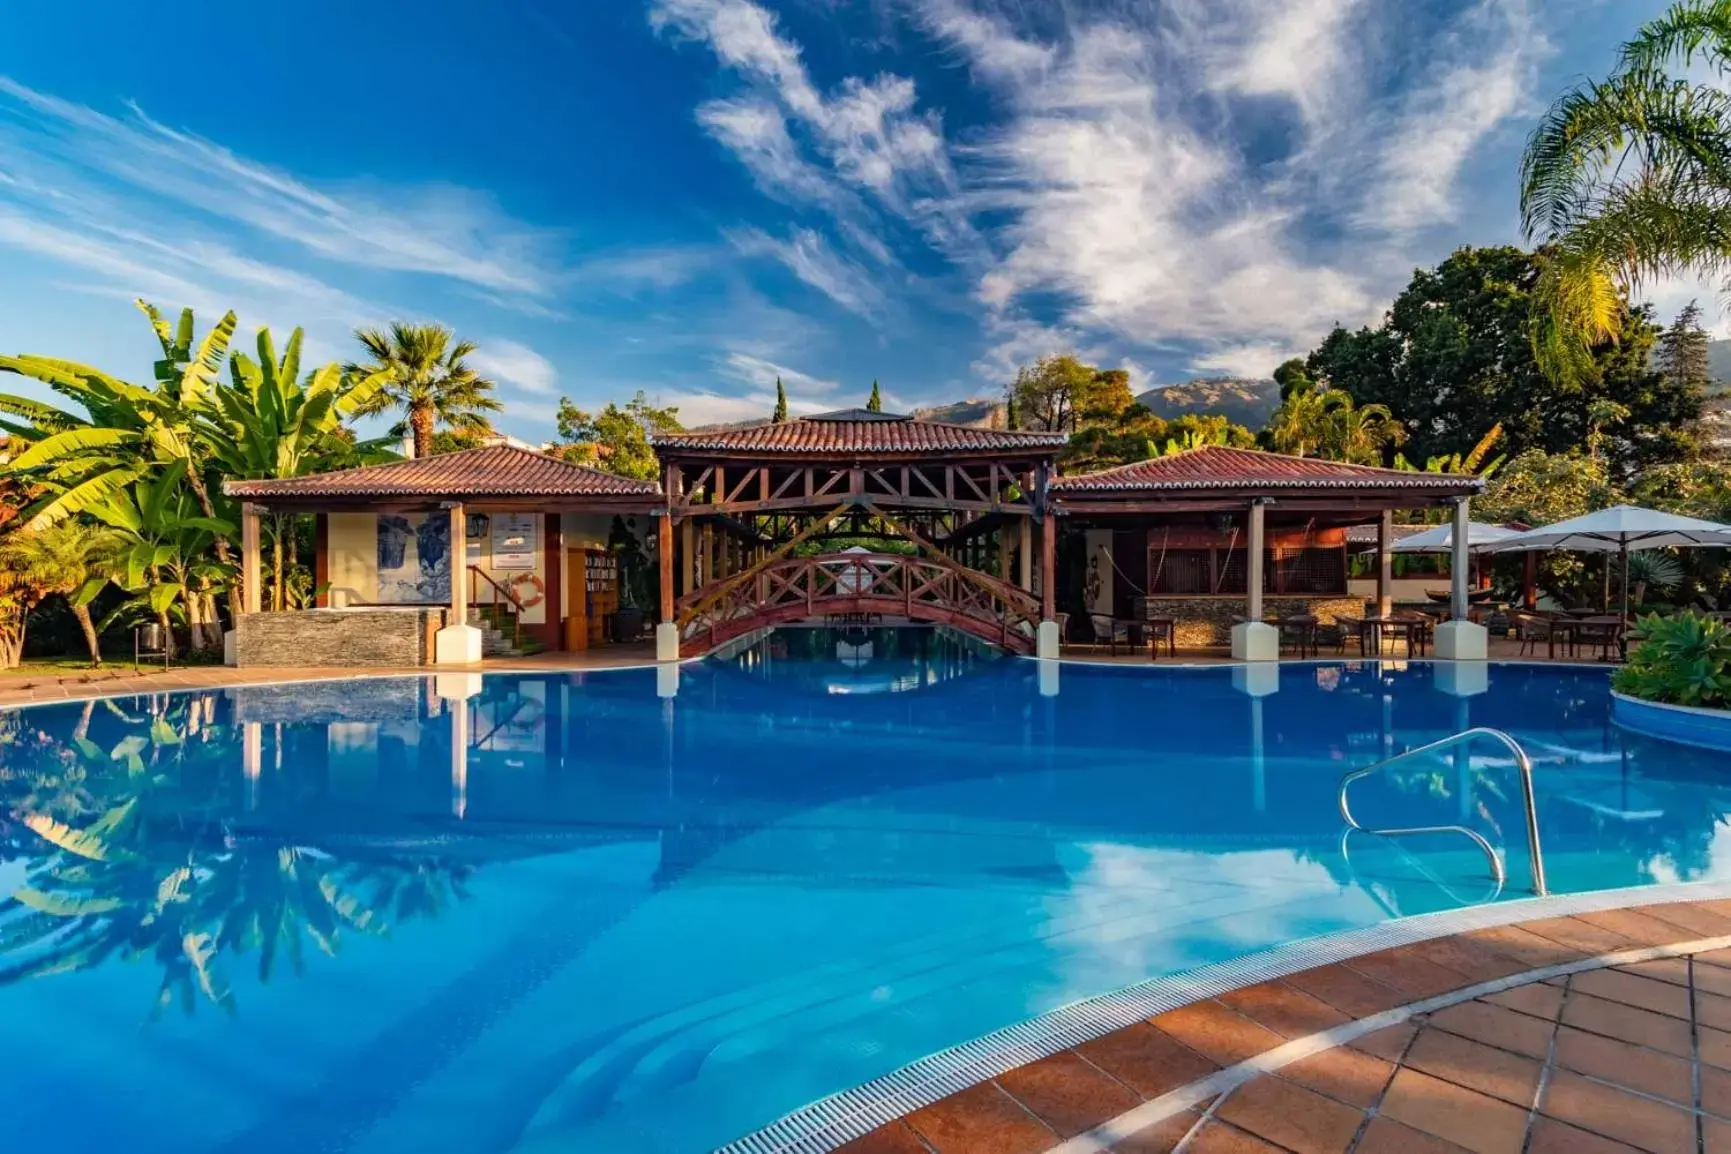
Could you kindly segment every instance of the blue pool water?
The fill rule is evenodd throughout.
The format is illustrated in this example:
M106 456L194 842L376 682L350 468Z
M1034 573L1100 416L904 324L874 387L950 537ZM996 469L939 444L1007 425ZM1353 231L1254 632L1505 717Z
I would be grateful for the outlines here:
M1465 839L1341 842L1334 788L1344 770L1475 724L1509 729L1534 752L1551 887L1559 892L1731 876L1731 766L1720 756L1624 737L1610 722L1604 670L1493 665L1482 693L1425 664L1328 663L1258 671L1068 665L1042 687L1037 662L988 656L926 631L849 636L784 630L754 651L669 670L487 677L458 724L439 693L463 680L402 678L139 697L0 713L0 982L0 1111L9 1147L138 1152L700 1152L913 1059L1079 998L1295 939L1486 899L1485 867ZM1367 779L1354 789L1358 815L1374 825L1466 821L1508 852L1510 898L1527 879L1515 780L1502 751L1488 748Z

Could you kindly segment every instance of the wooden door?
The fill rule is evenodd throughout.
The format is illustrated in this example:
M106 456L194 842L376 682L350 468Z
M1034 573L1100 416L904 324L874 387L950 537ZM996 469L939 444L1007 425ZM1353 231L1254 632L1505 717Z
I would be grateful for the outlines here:
M585 593L586 567L586 552L581 549L567 550L565 557L566 575L566 588L569 592L567 612L565 619L565 647L567 651L576 652L586 651L589 647L589 628L587 618L588 599Z

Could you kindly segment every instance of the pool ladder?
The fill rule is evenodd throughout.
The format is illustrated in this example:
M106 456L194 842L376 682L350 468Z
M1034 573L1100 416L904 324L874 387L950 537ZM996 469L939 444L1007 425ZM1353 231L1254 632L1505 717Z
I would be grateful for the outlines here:
M1488 727L1473 727L1437 741L1405 751L1371 765L1349 772L1341 779L1338 796L1339 809L1350 830L1386 837L1442 833L1461 834L1473 841L1489 861L1496 884L1500 888L1506 878L1505 864L1489 841L1476 831L1461 825L1447 825L1395 828L1368 828L1360 824L1352 813L1348 801L1348 788L1355 781L1410 759L1465 744L1481 738L1500 743L1512 753L1520 776L1528 839L1532 891L1541 897L1548 894L1536 811L1531 760L1518 742L1506 732Z

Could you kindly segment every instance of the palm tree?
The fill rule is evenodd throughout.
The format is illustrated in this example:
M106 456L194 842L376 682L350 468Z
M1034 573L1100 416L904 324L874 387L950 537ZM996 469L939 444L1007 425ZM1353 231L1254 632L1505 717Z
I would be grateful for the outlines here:
M1592 373L1591 346L1620 336L1624 291L1654 279L1689 273L1724 277L1731 272L1731 95L1724 84L1731 73L1731 0L1681 0L1623 46L1618 66L1605 81L1584 83L1557 100L1528 141L1521 168L1521 206L1526 234L1542 246L1532 342L1542 368L1561 381L1578 381Z
M374 415L394 409L404 409L418 459L432 453L435 429L440 424L461 432L483 433L492 430L486 414L503 408L491 395L496 385L465 363L478 347L471 341L455 341L453 330L441 325L392 322L388 330L360 329L355 333L371 361L347 366L350 373L361 378L383 373L385 383L357 412L359 416Z
M83 632L93 668L102 665L98 633L88 606L106 584L116 563L120 546L115 534L76 520L65 520L43 529L12 534L0 546L5 554L3 565L21 578L37 599L55 595L65 596Z

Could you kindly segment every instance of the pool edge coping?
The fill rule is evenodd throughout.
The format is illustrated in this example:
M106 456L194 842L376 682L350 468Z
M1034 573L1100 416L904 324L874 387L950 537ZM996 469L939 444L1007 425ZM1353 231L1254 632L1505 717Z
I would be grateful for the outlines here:
M1185 1005L1387 949L1524 922L1649 905L1731 898L1731 879L1716 881L1670 883L1517 899L1405 917L1287 943L1187 971L1151 979L1077 1001L936 1052L846 1090L819 1099L720 1147L713 1154L824 1154L921 1109L1011 1071Z

